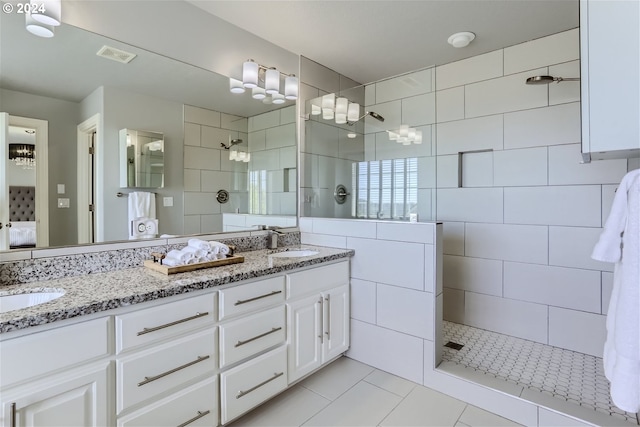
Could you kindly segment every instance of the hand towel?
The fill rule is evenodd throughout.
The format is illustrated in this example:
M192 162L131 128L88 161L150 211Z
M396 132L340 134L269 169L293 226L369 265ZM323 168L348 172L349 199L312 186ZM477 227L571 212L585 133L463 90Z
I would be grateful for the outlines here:
M191 246L187 246L179 250L183 253L192 254L195 259L201 258L205 256L206 255L208 251L200 249Z
M211 246L209 242L199 239L189 239L188 242L188 246L198 249L207 251L211 249Z
M140 218L156 219L156 199L154 193L144 192L131 192L128 196L128 222L127 226L129 230L129 239L137 239L138 237L133 235L131 227L132 221L136 220Z
M167 253L167 257L165 258L170 258L175 259L181 262L186 264L186 262L190 260L194 257L193 253L184 252L180 250L171 250L171 251Z
M217 254L218 253L219 255L223 255L223 259L227 255L229 254L230 250L228 246L220 242L214 241L210 241L209 244L210 244L212 248L217 248L218 250Z

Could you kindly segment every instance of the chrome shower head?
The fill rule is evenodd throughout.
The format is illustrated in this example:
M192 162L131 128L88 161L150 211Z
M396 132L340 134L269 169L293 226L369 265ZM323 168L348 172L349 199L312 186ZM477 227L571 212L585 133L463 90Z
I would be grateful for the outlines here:
M370 116L377 120L381 122L384 122L384 117L377 113L372 111L367 111L367 112L356 120L351 122L347 122L347 123L350 127L367 116Z
M579 78L568 78L556 77L545 75L541 76L537 76L526 78L526 84L530 85L534 85L549 84L553 82L558 83L564 81L579 81Z

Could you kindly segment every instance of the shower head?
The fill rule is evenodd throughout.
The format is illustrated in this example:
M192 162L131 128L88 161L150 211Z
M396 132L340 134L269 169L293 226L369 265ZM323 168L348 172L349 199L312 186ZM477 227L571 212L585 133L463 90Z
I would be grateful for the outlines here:
M564 81L579 81L579 78L568 78L556 77L545 75L541 76L537 76L526 78L526 84L530 85L534 85L549 84L553 82L558 83Z
M348 125L351 126L354 124L367 116L370 116L377 120L381 122L384 122L384 117L377 113L372 111L367 111L367 112L356 120L351 122L347 122Z
M223 143L220 144L222 148L229 150L231 147L235 145L242 144L243 140L241 139L233 139L229 138L229 142L228 145Z

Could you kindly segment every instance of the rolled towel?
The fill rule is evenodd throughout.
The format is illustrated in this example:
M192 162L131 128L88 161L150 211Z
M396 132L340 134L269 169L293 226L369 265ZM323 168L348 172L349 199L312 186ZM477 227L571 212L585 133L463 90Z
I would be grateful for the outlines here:
M228 246L220 242L214 241L210 241L209 243L213 249L215 246L218 250L218 254L223 256L222 258L226 257L226 255L228 255L230 251Z
M169 267L184 265L185 263L175 258L169 257L164 257L166 258L162 259L162 265L171 266Z
M164 259L168 258L172 258L175 259L179 261L183 264L186 264L188 260L192 259L194 257L193 253L190 253L184 252L180 250L171 250L171 251L167 253L167 257Z
M208 251L200 249L191 246L187 246L179 250L183 253L191 254L195 258L201 258L205 256Z
M188 242L188 246L191 247L198 249L207 251L208 250L209 250L211 246L210 246L209 242L199 239L189 239Z

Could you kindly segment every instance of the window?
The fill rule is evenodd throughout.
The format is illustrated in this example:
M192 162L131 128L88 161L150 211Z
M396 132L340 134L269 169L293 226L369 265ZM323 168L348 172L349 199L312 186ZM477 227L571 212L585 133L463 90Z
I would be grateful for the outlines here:
M267 214L267 170L255 170L253 171L249 171L249 213L254 214Z

